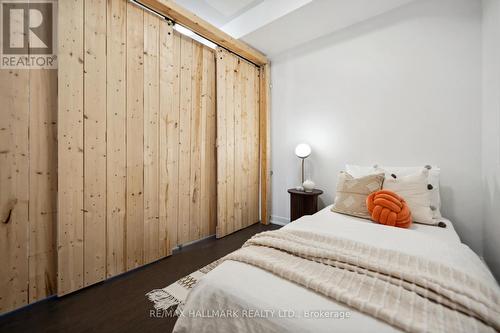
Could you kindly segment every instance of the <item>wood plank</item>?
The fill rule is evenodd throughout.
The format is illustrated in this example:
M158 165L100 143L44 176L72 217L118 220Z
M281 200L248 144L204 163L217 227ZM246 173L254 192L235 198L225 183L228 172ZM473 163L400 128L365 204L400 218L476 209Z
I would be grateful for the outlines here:
M29 149L30 153L29 166L30 172L29 217L30 223L29 246L29 302L35 302L56 293L57 256L56 251L57 195L57 70L39 69L30 71L30 145Z
M128 2L127 7L127 186L127 204L126 239L127 271L143 264L144 222L143 178L144 166L143 148L144 133L143 100L144 96L144 61L143 56L144 34L143 30L144 18L143 10Z
M173 81L174 43L173 28L171 24L161 20L159 34L160 41L159 60L159 71L160 79L159 84L160 98L159 102L160 106L159 149L159 166L160 170L159 177L160 177L159 186L159 256L163 257L171 254L172 247L170 242L168 218L168 175L168 160L169 144L168 139L169 121L168 116L171 114L173 105Z
M205 46L202 50L201 112L201 167L201 191L200 195L201 207L201 237L207 237L215 232L213 221L213 216L211 204L215 204L211 197L214 193L215 185L211 177L215 176L211 169L216 167L214 160L214 138L215 134L214 119L214 111L212 94L214 83L215 68L213 67L214 57L214 52Z
M261 223L268 224L270 220L271 208L271 163L270 124L270 64L260 67L260 90L259 94L260 130L260 168L261 172L260 179L261 191L260 189Z
M216 87L216 66L215 59L216 55L214 51L208 49L204 49L207 51L206 55L209 59L208 63L209 67L206 74L209 76L207 85L209 85L207 103L208 114L207 129L207 133L209 137L208 142L207 154L208 160L207 166L209 170L208 175L209 180L208 185L209 206L210 210L209 215L210 220L209 231L209 235L212 235L216 233L217 218L217 149L216 144L217 138L217 134Z
M83 287L83 150L84 146L83 137L83 100L84 16L80 14L84 11L84 0L78 0L73 1L63 1L59 3L58 27L59 25L58 77L58 202L58 295L63 295Z
M235 231L234 196L235 154L234 156L235 148L235 131L234 133L235 125L235 106L234 91L235 79L236 57L229 53L227 57L226 84L225 88L226 100L226 179L226 186L227 232L229 234Z
M202 48L202 52L201 92L200 129L201 142L200 159L200 211L202 218L200 228L200 236L205 237L209 235L210 216L209 215L209 182L209 172L208 167L210 162L209 160L210 156L209 149L209 134L207 133L209 108L209 102L207 102L209 95L208 91L210 88L208 85L209 74L208 76L208 63L207 52L205 48Z
M191 98L192 102L191 113L191 127L190 131L191 141L190 172L190 197L189 238L190 241L199 239L201 235L201 200L200 196L201 188L201 148L202 130L201 126L202 106L201 104L202 86L203 47L200 43L193 41L192 71L191 80Z
M220 238L227 235L227 212L226 208L227 204L226 181L227 174L226 167L226 140L227 136L226 115L226 83L227 63L226 59L227 55L227 51L219 47L216 51L216 72L217 74L216 87L217 119L217 140L216 142L217 148L217 218L216 237Z
M126 70L127 66L126 51L126 26L127 2L120 0L108 0L107 5L107 103L106 111L107 117L107 174L106 178L107 184L107 243L106 276L110 277L126 271L125 235L126 211L126 126L127 116L126 99L127 95L126 86Z
M0 314L28 303L28 226L29 212L28 208L29 190L29 144L28 140L29 118L29 72L25 70L13 70L1 69L0 74L0 102L2 106L2 112L0 112L0 246L0 261L2 265L0 272Z
M260 94L259 69L253 66L253 84L254 82L253 96L251 108L253 116L253 156L252 161L253 165L252 169L252 192L253 196L252 201L253 206L252 207L253 217L251 221L252 225L260 220L259 207L259 193L260 177L259 173L260 167L260 150L259 146L260 134L260 125L259 102Z
M255 183L258 178L258 168L256 169L255 164L258 163L258 156L256 160L256 151L258 154L258 146L256 146L255 135L256 132L255 127L255 100L256 96L255 85L255 74L256 70L255 66L251 65L247 66L248 72L248 96L245 107L247 112L247 126L248 130L247 135L248 162L247 183L246 185L248 190L247 203L248 215L247 224L250 225L258 221L258 208L255 210L255 205L259 203L255 198L254 192L255 190Z
M178 235L180 244L187 243L190 239L189 234L191 198L190 197L190 161L191 144L190 139L192 98L191 85L193 49L193 42L189 37L181 36L181 69L180 92L180 118L179 122L180 132L179 173L179 226Z
M266 64L268 61L264 54L254 49L245 43L232 37L174 2L170 0L140 0L139 2L152 9L170 18L174 21L188 28L194 32L219 45L260 66Z
M180 115L180 74L181 66L180 62L181 54L181 37L178 32L173 31L173 61L170 70L170 75L169 90L171 94L171 105L167 112L167 180L168 184L167 193L167 227L169 235L170 245L169 250L178 245L179 185L179 165L180 133L179 129Z
M29 304L56 293L57 265L56 243L57 211L57 70L37 69L31 69L29 73L30 122L29 127L29 150L30 154L29 161L29 192L29 293Z
M250 175L249 171L250 167L249 162L249 156L251 148L250 146L251 140L249 140L249 133L251 133L249 116L251 113L246 107L250 99L253 98L253 86L250 85L249 77L252 73L252 69L249 65L245 63L241 70L242 84L242 97L241 104L244 106L241 113L241 139L242 167L241 186L242 196L241 200L242 204L242 225L245 227L251 224L250 222L249 213L250 208L249 203L249 187Z
M86 0L85 5L85 37L84 44L85 48L84 79L84 239L84 287L106 279L106 274L106 6L106 2L102 0Z
M159 18L146 12L144 15L144 221L145 225L144 230L144 263L149 263L159 259L159 166L159 56Z
M234 62L234 68L233 72L234 82L233 86L234 100L233 106L234 112L234 190L234 199L233 203L234 215L234 230L239 230L243 227L242 220L243 213L242 208L243 205L242 200L243 154L242 147L242 126L241 122L242 114L242 108L246 108L242 104L242 90L243 78L241 74L242 67L246 65L239 58L235 57Z
M255 70L254 66L248 66L248 96L245 107L247 115L246 114L247 126L247 146L248 162L247 183L246 185L248 190L247 203L247 211L248 215L247 224L251 224L256 222L255 217L257 213L254 211L255 203L255 198L253 193L254 187L254 180L257 173L255 169L254 170L255 165L254 161L256 148L255 145L255 130L254 121L255 113L254 115L255 97L255 82L254 78Z

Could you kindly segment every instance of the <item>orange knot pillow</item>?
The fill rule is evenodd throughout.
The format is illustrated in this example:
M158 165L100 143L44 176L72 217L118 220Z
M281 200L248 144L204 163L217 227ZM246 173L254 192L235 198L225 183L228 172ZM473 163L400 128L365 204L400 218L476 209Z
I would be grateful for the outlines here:
M368 210L370 213L373 220L381 224L403 228L407 228L411 226L412 220L411 213L405 200L392 191L382 190L372 193L368 196L366 202Z

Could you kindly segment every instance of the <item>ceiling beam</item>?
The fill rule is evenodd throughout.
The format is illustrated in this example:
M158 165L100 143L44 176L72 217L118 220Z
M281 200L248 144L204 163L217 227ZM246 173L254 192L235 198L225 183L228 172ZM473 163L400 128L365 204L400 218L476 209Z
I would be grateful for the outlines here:
M313 0L265 0L251 8L232 20L225 24L220 29L234 37L239 39L268 24L273 22L290 13L311 2Z
M259 66L267 64L268 60L266 56L245 43L232 37L226 33L175 3L170 0L136 0L136 1L153 10L171 19L178 24L182 25L203 37L250 61Z

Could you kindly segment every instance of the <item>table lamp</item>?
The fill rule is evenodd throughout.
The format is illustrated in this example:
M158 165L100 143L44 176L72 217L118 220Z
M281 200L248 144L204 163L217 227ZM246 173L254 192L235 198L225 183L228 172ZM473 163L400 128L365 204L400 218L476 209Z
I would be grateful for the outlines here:
M311 153L311 147L307 144L303 143L296 145L295 152L296 156L300 158L302 160L301 173L302 178L300 179L302 180L301 184L305 183L304 182L304 161Z

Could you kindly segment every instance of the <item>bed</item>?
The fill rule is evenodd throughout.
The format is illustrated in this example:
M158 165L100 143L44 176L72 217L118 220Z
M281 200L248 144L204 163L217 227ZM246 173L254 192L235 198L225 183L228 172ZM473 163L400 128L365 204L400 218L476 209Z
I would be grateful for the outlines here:
M206 275L190 293L185 305L183 314L177 322L173 332L350 332L359 332L363 330L378 332L398 332L399 330L386 323L348 307L322 295L259 268L240 262L230 260L224 262ZM367 220L332 212L329 206L314 215L303 217L283 227L284 229L310 231L352 239L381 248L399 250L412 255L431 257L436 261L448 262L451 258L466 270L480 268L480 272L475 272L487 279L493 279L488 269L471 250L470 255L458 259L455 253L457 247L466 247L460 240L451 222L445 219L446 229L414 223L410 229L392 228L373 223Z

